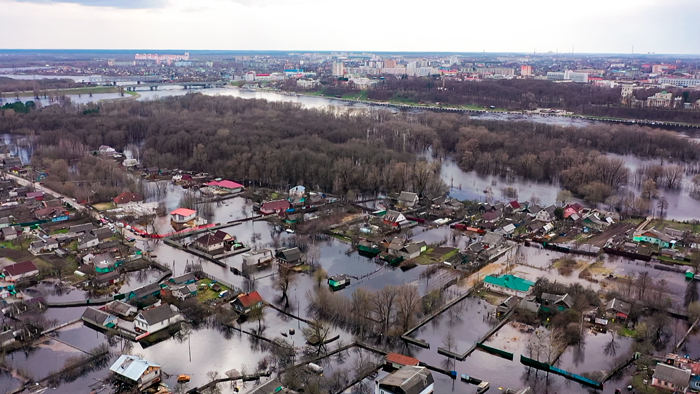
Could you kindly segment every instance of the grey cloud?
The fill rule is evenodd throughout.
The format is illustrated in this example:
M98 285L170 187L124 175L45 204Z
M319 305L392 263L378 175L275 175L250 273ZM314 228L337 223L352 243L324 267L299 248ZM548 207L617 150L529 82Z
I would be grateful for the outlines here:
M160 8L165 4L166 0L16 0L20 2L26 2L46 4L65 3L79 4L84 6L107 7L125 9L141 9Z

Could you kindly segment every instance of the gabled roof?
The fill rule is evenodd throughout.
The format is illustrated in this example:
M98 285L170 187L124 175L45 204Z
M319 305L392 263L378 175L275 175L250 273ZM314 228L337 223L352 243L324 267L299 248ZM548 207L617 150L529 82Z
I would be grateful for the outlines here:
M631 305L630 304L615 298L611 300L606 304L606 311L612 310L613 311L627 315L629 315L631 309Z
M132 381L137 382L144 373L151 367L160 368L160 365L152 363L136 356L128 355L121 355L114 364L113 363L109 370Z
M481 244L486 244L490 246L490 247L498 244L503 241L503 235L498 233L491 232L487 232L483 237L481 241L483 243Z
M224 242L224 240L217 237L214 234L208 233L198 238L195 242L199 244L209 246L219 244Z
M530 287L534 285L534 282L529 281L518 277L513 275L503 275L499 277L494 277L489 275L485 277L484 282L487 283L503 287L508 289L525 292L529 291Z
M418 200L418 196L416 193L403 191L399 194L398 199L398 201L407 202L412 203L417 201Z
M420 362L418 359L401 354L397 353L388 353L386 357L386 361L390 363L397 364L413 366L417 366Z
M426 244L423 240L419 242L414 242L407 245L403 248L407 253L412 254L416 252L420 252L422 248L426 246Z
M256 291L249 293L238 297L238 300L244 308L245 308L251 307L261 302L263 302L263 300L260 294Z
M25 274L34 271L38 270L37 266L31 261L26 261L14 264L4 267L4 271L8 273L9 275L14 276Z
M407 394L418 394L435 382L430 371L426 367L410 366L405 366L395 372L384 377L378 381L380 387L393 387L400 388L401 392Z
M105 283L114 280L118 279L121 275L120 271L115 270L115 271L108 272L103 274L97 275L94 280L98 283Z
M261 205L261 209L272 210L288 209L291 206L288 200L284 199L285 200L278 200L265 202Z
M83 319L89 320L98 324L103 324L112 317L111 315L98 309L92 307L88 307L84 312L81 317Z
M392 210L388 210L390 211L387 211L383 218L384 220L389 222L394 223L398 222L401 216L403 216L400 212Z
M146 322L150 325L157 324L178 315L178 313L172 310L171 306L168 304L161 304L160 306L143 311L140 314Z
M688 387L691 374L691 370L685 369L680 369L670 365L662 363L658 363L656 367L653 377L661 381L671 383L678 388L683 388Z
M114 204L126 204L132 202L138 202L143 200L143 198L138 194L127 191L125 191L113 199Z
M672 241L671 237L654 229L650 229L650 230L645 231L641 234L643 235L653 237L665 242L669 243Z
M98 238L94 235L90 233L85 233L78 239L79 244L82 244L87 243L94 240L98 240Z
M572 297L569 296L568 293L563 295L559 295L548 293L543 293L541 297L544 300L550 301L553 304L563 303L565 305L569 308L573 307L573 302Z
M180 276L170 278L169 281L175 284L182 284L191 281L196 281L197 279L193 273L187 273Z
M123 302L117 300L109 303L105 306L105 309L114 313L122 315L127 315L132 309L132 307L135 311L135 307L133 307Z
M136 297L140 298L154 293L157 291L160 291L160 285L157 283L151 283L149 284L144 286L136 289L132 291Z
M284 249L278 251L276 257L288 262L293 262L301 259L301 254L300 250L296 247L292 248Z
M103 254L96 255L92 260L93 264L97 267L97 266L102 267L110 267L115 265L117 261L116 260L110 253L101 253Z
M93 224L91 223L86 223L82 224L76 225L69 227L69 232L80 233L86 233L90 231L95 228Z
M509 204L513 209L517 209L521 208L521 207L520 203L516 200L512 200L514 201L509 202Z
M237 183L229 180L224 180L220 181L212 181L206 184L209 186L212 186L230 189L242 188L244 186L242 185Z
M501 217L502 213L498 210L494 211L490 211L486 212L482 215L482 219L485 221L492 221L497 219Z
M170 211L170 215L179 215L185 217L189 216L193 214L196 214L196 211L191 209L185 208L179 208L175 210L174 209L171 213Z

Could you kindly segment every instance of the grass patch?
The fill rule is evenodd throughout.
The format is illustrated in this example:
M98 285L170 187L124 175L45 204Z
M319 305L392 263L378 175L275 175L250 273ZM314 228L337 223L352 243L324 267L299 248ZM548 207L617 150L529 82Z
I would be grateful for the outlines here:
M488 302L489 304L497 306L507 298L502 295L486 290L482 289L476 293L476 296Z
M647 377L647 373L642 372L632 377L632 385L635 390L640 393L651 394L667 394L671 392L671 391L664 390L651 386L651 380L653 379ZM647 384L644 384L644 380L647 380Z
M51 233L52 235L59 234L65 234L69 232L69 229L67 228L62 229L52 230Z
M625 327L624 327L617 330L618 335L619 335L627 337L634 338L636 334L636 331Z
M6 248L16 250L22 250L21 245L17 244L13 244L15 243L12 241L3 241L1 242L0 243L0 248Z
M114 203L112 202L107 202L103 203L93 204L93 208L100 212L101 212L115 208Z
M197 293L197 298L200 302L204 302L219 298L218 296L221 291L228 290L232 290L226 286L222 284L217 282L217 284L222 288L218 291L215 291L210 288L210 285L213 281L207 278L204 278L196 283L198 288ZM202 284L207 284L207 289L201 289L200 286Z
M685 223L668 220L655 220L650 223L649 228L652 226L657 230L661 231L667 228L682 231L691 232L695 232L698 226L690 223Z

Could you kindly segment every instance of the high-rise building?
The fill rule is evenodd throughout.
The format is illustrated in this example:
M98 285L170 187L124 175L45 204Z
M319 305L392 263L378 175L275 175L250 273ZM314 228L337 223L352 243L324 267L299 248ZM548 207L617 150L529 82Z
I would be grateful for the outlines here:
M521 76L532 76L533 74L533 67L530 65L522 65L521 68Z
M384 68L393 68L397 67L397 61L394 59L387 59L385 60L384 61Z
M335 62L333 65L333 70L332 72L333 76L337 76L340 77L344 75L345 74L344 65L342 62Z

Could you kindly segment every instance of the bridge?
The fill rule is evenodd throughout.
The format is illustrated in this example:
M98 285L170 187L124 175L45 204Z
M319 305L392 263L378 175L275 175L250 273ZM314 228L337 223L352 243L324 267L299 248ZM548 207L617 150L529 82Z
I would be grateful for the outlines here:
M218 88L222 87L227 83L223 82L160 82L156 83L141 83L134 85L125 86L125 89L129 91L146 90L147 87L150 91L157 90L161 86L181 86L185 89L197 89Z

